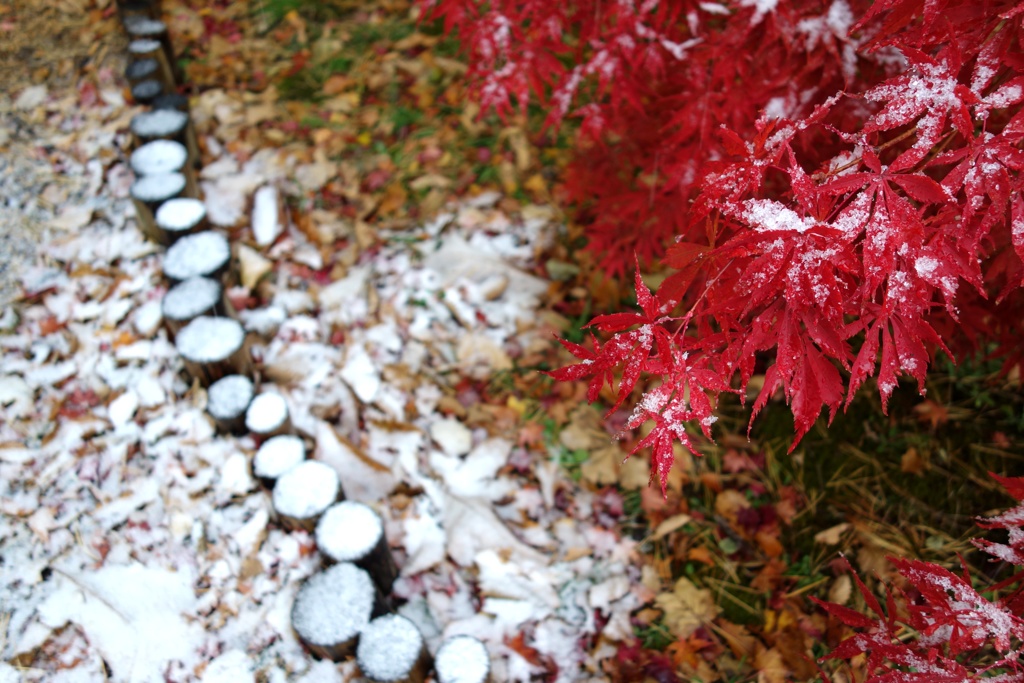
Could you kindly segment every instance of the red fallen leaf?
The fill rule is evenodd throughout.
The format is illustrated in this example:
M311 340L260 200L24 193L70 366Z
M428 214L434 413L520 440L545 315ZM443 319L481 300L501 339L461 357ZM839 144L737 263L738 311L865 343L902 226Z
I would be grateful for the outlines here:
M516 652L531 664L536 666L540 666L543 658L539 651L525 643L525 634L521 632L512 638L505 637L504 644Z
M363 182L363 187L366 192L376 192L387 184L391 178L391 173L381 169L376 169L367 174Z

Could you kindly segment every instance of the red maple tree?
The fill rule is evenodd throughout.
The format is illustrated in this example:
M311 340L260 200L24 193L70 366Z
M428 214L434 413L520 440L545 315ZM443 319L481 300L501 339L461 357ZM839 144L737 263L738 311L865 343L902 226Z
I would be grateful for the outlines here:
M636 277L637 299L642 312L603 315L589 324L608 339L564 346L581 361L551 374L561 380L590 379L590 397L619 378L616 407L626 401L643 376L650 380L627 425L655 424L637 448L650 447L663 486L673 460L672 443L694 447L688 425L710 437L715 397L722 391L744 392L750 377L764 370L765 380L753 413L781 390L795 417L796 445L826 407L831 419L867 379L875 375L884 408L901 375L913 377L922 388L933 355L996 343L1009 364L1020 363L1024 229L1021 170L1024 166L1024 3L989 0L580 0L564 4L542 0L423 0L428 16L442 17L469 53L470 71L482 102L502 115L536 100L547 110L549 125L579 118L579 150L566 182L589 226L590 245L613 276L656 258L675 271L653 293Z

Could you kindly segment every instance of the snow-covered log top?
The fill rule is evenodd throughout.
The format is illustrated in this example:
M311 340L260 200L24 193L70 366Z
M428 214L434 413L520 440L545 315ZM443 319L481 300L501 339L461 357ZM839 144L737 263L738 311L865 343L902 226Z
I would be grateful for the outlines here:
M316 574L307 580L299 590L291 613L292 625L299 637L308 645L331 648L352 642L369 623L375 605L376 591L368 573L349 563L340 563Z
M163 316L167 319L177 321L187 321L215 307L221 299L223 291L222 285L215 280L202 277L193 277L179 283L170 289L163 298L162 303Z
M148 54L161 47L160 41L150 38L141 38L131 41L127 47L130 54Z
M164 35L167 31L167 25L162 21L139 16L128 17L124 23L126 31L132 36L137 38L142 37L150 37Z
M419 630L408 618L393 614L379 617L370 622L361 634L357 650L357 662L363 674L372 681L380 683L388 683L410 680L410 676L423 654L424 640Z
M125 74L126 79L130 82L135 83L152 77L158 73L160 66L157 60L150 58L138 59L133 61L126 67Z
M216 420L230 420L238 417L246 411L252 400L254 393L253 383L249 378L242 375L229 375L217 381L209 387L207 397L207 410Z
M149 203L161 202L176 196L185 188L186 180L182 173L172 172L141 176L133 185L130 191L132 197L142 202Z
M186 163L188 156L188 152L185 146L179 142L171 140L158 139L149 142L141 146L133 152L130 158L130 164L133 171L138 175L152 175L179 171ZM140 85L147 83L155 83L159 88L159 83L152 81L147 81Z
M278 478L273 490L272 496L274 508L281 515L298 520L307 520L321 514L337 500L340 488L338 477L334 469L321 462L307 459Z
M490 658L486 648L481 641L473 637L465 635L448 638L438 650L435 659L435 671L438 683L484 683L489 680L490 664Z
M253 471L256 476L262 479L277 479L304 461L306 454L305 445L300 437L292 435L281 435L269 439L260 446L253 460Z
M131 122L131 131L140 138L147 139L172 136L181 132L187 124L189 118L186 113L172 109L156 109L156 110L136 115ZM149 60L139 60L140 62Z
M189 231L203 221L206 215L205 205L200 200L192 198L176 198L163 203L158 209L155 216L156 222L159 227L168 232L177 233Z
M287 422L289 414L287 404L282 396L275 392L265 392L256 397L252 402L246 414L246 427L251 431L258 434L270 434L280 429Z
M238 322L231 319L202 316L189 323L177 334L175 342L178 352L183 358L199 364L220 362L226 360L241 348L244 340L244 330Z
M159 80L151 79L147 79L136 83L131 89L132 98L139 104L150 104L158 97L163 94L164 89L163 85Z
M351 501L344 501L330 507L321 518L316 529L316 542L319 549L324 555L337 562L356 561L361 559L374 549L383 536L383 524L378 514L366 505Z
M172 245L166 253L163 266L165 275L172 280L183 280L197 276L208 276L225 267L230 257L230 247L227 239L221 234L210 230L183 237Z

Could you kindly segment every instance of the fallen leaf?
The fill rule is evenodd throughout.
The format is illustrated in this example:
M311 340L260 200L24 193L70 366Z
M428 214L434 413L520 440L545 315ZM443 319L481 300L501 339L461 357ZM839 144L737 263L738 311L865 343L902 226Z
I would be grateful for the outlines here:
M836 578L829 590L828 597L829 601L837 604L844 605L849 601L852 591L852 582L849 574L843 574Z
M677 514L661 522L657 527L651 539L657 540L660 539L681 528L691 521L692 517L686 514Z
M824 530L815 534L814 539L816 543L821 543L827 545L834 545L839 544L842 534L850 528L849 523L844 522Z
M901 459L901 472L917 475L922 475L928 468L928 464L925 458L923 458L915 447L910 447L903 455Z
M710 590L697 588L689 579L682 577L677 580L673 591L663 593L657 596L656 605L664 611L664 621L670 630L677 638L686 639L698 629L712 621L722 611L715 603Z

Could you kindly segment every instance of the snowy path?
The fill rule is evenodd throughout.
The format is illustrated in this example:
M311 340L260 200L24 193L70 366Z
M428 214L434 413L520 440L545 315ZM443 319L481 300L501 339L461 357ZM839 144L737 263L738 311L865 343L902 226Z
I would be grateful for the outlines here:
M18 321L0 335L0 659L0 681L253 681L341 681L357 676L354 663L317 662L304 651L290 628L289 615L296 589L321 563L310 535L278 528L268 494L249 474L254 438L217 435L205 411L206 391L185 383L180 360L160 323L161 249L144 241L131 216L123 132L132 113L111 91L95 108L79 113L56 93L36 93L35 147L47 150L27 173L3 166L3 189L26 200L8 210L30 217L28 197L45 197L52 237L26 271ZM295 429L310 443L312 456L338 470L347 499L366 502L381 514L401 575L395 591L402 613L420 626L433 652L443 637L466 632L484 640L492 656L494 681L521 680L558 670L557 681L602 680L598 659L615 654L612 642L632 635L629 614L641 604L642 588L630 541L598 523L593 495L567 480L555 464L518 448L502 421L479 419L486 410L464 378L481 382L552 338L536 311L546 284L525 272L535 244L555 228L541 207L514 221L494 208L496 197L482 196L409 233L379 236L385 246L365 251L351 264L291 225L269 248L258 248L246 226L250 196L268 183L288 194L317 181L324 167L301 163L286 150L266 149L241 163L225 151L203 173L210 216L230 225L252 251L241 267L266 272L257 292L269 305L241 313L262 364L263 391L274 389L286 397ZM196 109L202 132L238 104L215 92ZM0 115L24 111L5 98ZM310 279L310 273L332 273L322 284ZM215 152L226 141L207 140Z

